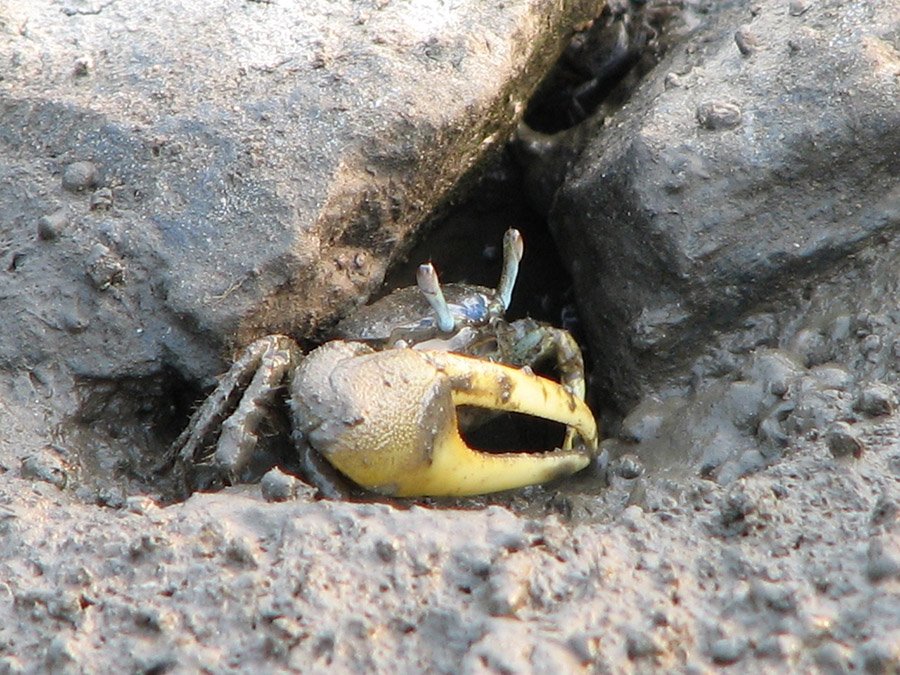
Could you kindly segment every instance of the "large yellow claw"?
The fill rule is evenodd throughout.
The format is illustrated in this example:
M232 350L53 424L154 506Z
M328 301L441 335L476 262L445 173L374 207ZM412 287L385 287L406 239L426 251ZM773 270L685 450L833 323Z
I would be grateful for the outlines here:
M514 368L452 353L399 349L375 352L360 344L333 342L316 349L303 361L291 384L295 428L337 469L359 485L380 493L398 496L465 496L494 492L539 483L580 470L588 464L598 441L596 423L586 404L557 383ZM468 405L533 415L567 424L581 438L584 448L536 453L487 454L468 447L459 434L456 405Z

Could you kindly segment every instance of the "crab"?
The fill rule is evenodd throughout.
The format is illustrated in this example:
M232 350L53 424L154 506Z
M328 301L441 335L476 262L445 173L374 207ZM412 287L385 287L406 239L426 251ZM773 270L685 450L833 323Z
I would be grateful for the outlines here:
M419 266L416 286L400 289L339 322L332 340L304 355L291 337L271 334L250 344L195 413L170 450L170 458L186 472L201 465L211 469L235 483L254 455L260 421L287 381L293 439L304 475L327 498L345 497L344 478L369 491L399 497L478 495L536 484L581 470L589 464L598 443L597 427L585 400L584 362L577 343L567 331L529 319L507 322L503 316L509 304L524 249L520 232L511 228L504 236L502 273L497 289L461 284L441 285L431 263ZM483 423L485 411L513 411L566 424L566 435L561 447L543 452L486 453L470 448L459 430ZM534 374L530 366L545 360L554 360L560 383Z

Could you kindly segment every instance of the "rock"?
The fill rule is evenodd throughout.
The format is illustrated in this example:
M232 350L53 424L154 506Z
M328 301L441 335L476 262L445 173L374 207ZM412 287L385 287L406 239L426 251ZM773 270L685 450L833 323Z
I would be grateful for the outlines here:
M86 272L93 286L98 290L105 290L111 286L122 283L124 279L125 268L123 264L107 246L97 243L91 249L86 265Z
M742 120L741 107L734 103L723 101L713 101L700 104L696 112L698 123L705 129L713 131L727 129L733 129L739 126Z
M61 464L49 458L45 455L29 455L22 459L20 471L21 478L36 480L49 483L60 489L64 489L68 481L68 474Z
M0 364L62 361L79 376L93 378L146 377L170 367L192 381L208 381L221 369L225 348L275 330L309 338L378 289L388 264L408 248L411 235L468 171L502 147L541 76L559 54L572 25L597 13L596 1L497 3L469 0L451 10L417 13L395 3L375 3L368 9L348 0L325 5L263 2L186 4L169 0L149 6L70 2L62 9L52 0L39 0L10 7L0 28L0 61L4 64L0 111L0 223L0 237L29 261L9 283L6 311L19 317L0 340ZM98 281L80 276L77 262L99 239L130 271L115 303L92 292ZM61 205L72 208L70 235L55 246L36 248L16 220L35 222ZM76 340L58 325L57 315L76 302L95 318Z
M90 210L95 211L106 211L113 207L113 201L114 197L113 192L110 188L102 187L93 192L90 199Z
M640 477L644 472L644 468L638 458L632 455L625 455L615 462L612 469L616 475L626 480L632 480Z
M742 26L735 32L734 36L735 42L741 54L746 57L752 55L757 49L759 45L759 41L755 34L746 26Z
M39 219L37 229L38 238L43 241L51 241L57 238L64 231L68 224L69 220L69 216L65 209L60 209L43 216Z
M626 406L669 383L715 343L747 348L772 343L805 329L814 338L827 316L847 316L853 308L880 307L898 292L896 273L900 260L900 190L892 166L900 147L900 112L891 34L896 25L891 1L854 2L833 13L811 3L787 22L782 0L761 0L749 16L745 6L720 10L717 18L672 52L640 85L632 99L615 114L566 139L590 138L550 203L550 222L575 279L581 313L604 389ZM839 347L826 335L809 343L811 366L832 359ZM734 46L737 29L766 37L749 59ZM789 44L803 30L815 32L810 46L792 54ZM883 359L873 340L862 345L868 359ZM671 72L677 75L679 87L665 86Z
M302 491L307 499L312 499L316 491L295 477L285 473L277 468L273 468L264 474L260 481L260 487L263 498L268 502L280 502L297 499Z

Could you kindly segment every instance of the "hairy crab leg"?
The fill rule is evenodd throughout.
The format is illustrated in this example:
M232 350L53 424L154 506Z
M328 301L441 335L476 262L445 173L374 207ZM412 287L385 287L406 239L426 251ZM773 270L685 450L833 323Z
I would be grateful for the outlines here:
M586 387L583 356L580 348L574 338L568 331L551 326L543 326L541 330L542 352L554 357L560 382L579 399L584 400L586 393ZM574 442L574 430L570 427L567 432L563 445L563 449L571 449Z
M300 355L300 350L291 338L281 335L270 335L251 343L220 381L216 388L193 415L187 427L172 445L171 458L185 465L200 462L203 449L216 426L228 410L228 401L250 379L235 411L224 420L214 455L216 464L230 474L239 473L252 453L256 443L255 429L262 414L261 410L272 398L288 372L294 367Z
M222 428L213 457L215 465L226 473L232 483L250 461L258 440L257 431L260 421L265 415L268 407L284 382L286 375L294 369L300 354L299 350L293 340L284 336L269 336L260 340L267 342L261 356L258 368L242 396L237 408L222 424Z

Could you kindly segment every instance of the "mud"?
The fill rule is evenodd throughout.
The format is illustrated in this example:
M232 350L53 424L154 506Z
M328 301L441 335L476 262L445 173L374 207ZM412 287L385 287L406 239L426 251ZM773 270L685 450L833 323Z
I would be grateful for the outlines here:
M900 420L896 414L871 423L861 435L868 449L859 459L834 457L821 441L792 444L785 459L725 486L697 477L680 482L642 479L621 468L610 475L611 486L573 513L535 518L516 512L516 504L546 501L552 493L537 489L513 498L510 508L497 505L466 509L297 501L266 503L255 485L228 489L216 494L195 494L185 503L161 509L146 497L129 496L119 508L89 506L53 485L9 467L0 483L0 522L4 543L0 557L0 662L6 672L79 671L187 672L282 668L302 672L327 668L388 671L478 672L708 670L732 664L736 671L892 672L900 666L900 548L897 535Z

